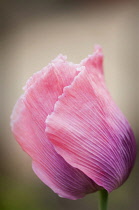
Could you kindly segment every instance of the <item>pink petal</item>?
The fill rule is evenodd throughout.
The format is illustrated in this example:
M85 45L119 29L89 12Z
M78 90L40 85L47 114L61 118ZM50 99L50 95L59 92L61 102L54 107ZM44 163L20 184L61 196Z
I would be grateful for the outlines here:
M69 87L65 87L63 94L59 98L55 105L54 112L46 119L46 131L48 137L55 147L56 151L71 165L82 171L96 183L104 188L109 192L110 192L120 186L128 177L135 160L136 152L135 140L131 129L127 121L121 112L115 104L106 88L102 72L103 72L102 63L102 54L97 50L93 56L81 62L81 65L84 65L84 70L81 71Z
M16 105L13 111L11 118L11 122L12 130L14 134L16 139L19 143L24 151L28 153L32 157L33 163L33 169L37 176L47 185L51 188L62 197L65 197L71 199L75 199L83 197L86 193L94 192L99 188L94 182L80 171L76 169L71 166L55 151L53 146L46 136L45 129L45 119L53 110L55 102L58 100L59 95L61 95L64 87L70 84L78 73L76 70L74 65L65 61L65 57L60 55L59 57L41 71L35 74L27 83L25 87L25 94L21 96Z
M89 55L87 59L86 57L85 59L81 61L81 66L85 66L87 70L88 69L89 71L93 71L94 67L97 72L97 74L101 73L103 76L103 57L102 50L100 46L96 46L95 49L95 51L93 55Z

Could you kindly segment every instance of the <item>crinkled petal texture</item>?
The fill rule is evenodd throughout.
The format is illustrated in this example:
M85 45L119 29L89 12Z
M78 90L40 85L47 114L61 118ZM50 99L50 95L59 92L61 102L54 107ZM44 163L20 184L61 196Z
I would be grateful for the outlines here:
M56 151L73 167L77 168L93 180L95 183L104 188L109 192L119 187L127 179L135 161L136 151L136 146L134 136L130 127L127 121L121 112L115 104L106 88L103 74L102 61L103 57L102 56L101 49L97 48L96 52L93 55L82 61L80 65L82 69L69 86L64 88L63 94L59 98L55 105L54 110L51 115L46 118L46 132L49 139L55 147Z
M26 152L32 157L33 165L33 169L39 178L55 192L59 194L62 197L73 199L77 199L83 197L85 194L97 191L100 187L91 179L78 169L73 167L62 158L55 150L52 144L49 140L46 134L45 130L46 126L45 121L48 115L53 112L54 106L59 97L63 92L63 87L70 85L79 72L76 69L76 65L67 62L63 56L59 56L59 57L41 71L33 75L33 76L27 83L25 87L25 93L21 96L16 105L13 111L11 118L11 126L15 137L25 152ZM57 133L59 136L59 141L63 134L65 139L62 139L61 146L64 142L62 141L67 139L67 133L64 134L65 124L63 116L62 119L57 122L60 126L64 126L61 133ZM56 131L58 128L56 124L56 126ZM51 138L53 135L51 132ZM72 105L73 109L75 107ZM75 146L76 143L72 145ZM74 112L73 110L71 114ZM65 113L65 106L64 111Z

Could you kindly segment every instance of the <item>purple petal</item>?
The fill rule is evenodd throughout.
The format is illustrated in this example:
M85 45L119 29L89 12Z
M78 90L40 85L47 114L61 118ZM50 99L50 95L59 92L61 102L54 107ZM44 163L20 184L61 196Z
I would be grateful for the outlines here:
M109 192L119 187L127 179L134 164L136 153L136 146L134 136L129 124L112 99L107 89L104 81L102 63L102 54L100 50L96 50L95 54L91 57L82 61L81 65L83 69L75 78L71 85L69 87L65 87L63 94L59 98L55 105L54 112L46 119L46 128L47 136L54 146L57 152L71 165L82 171L96 183L104 188Z

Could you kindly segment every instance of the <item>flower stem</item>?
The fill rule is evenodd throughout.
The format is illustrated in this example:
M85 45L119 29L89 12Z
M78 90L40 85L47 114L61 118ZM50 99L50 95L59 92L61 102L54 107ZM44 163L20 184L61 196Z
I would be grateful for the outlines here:
M99 205L99 210L107 210L108 196L108 192L104 189L103 189L99 191L100 204Z

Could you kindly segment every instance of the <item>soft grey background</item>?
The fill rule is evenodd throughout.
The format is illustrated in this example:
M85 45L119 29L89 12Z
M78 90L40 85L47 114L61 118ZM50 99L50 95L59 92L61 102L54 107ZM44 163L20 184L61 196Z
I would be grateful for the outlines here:
M137 140L137 144L139 143L138 120L138 102L139 64L138 66L139 55L138 51L139 45L138 20L139 8L137 1L110 1L106 0L102 1L57 0L41 1L13 0L15 1L1 1L1 12L2 16L1 35L1 74L1 116L0 120L1 128L1 154L0 152L1 174L0 180L1 196L0 209L5 210L51 210L55 209L62 210L68 210L75 209L86 210L97 209L97 201L98 197L97 193L89 195L80 200L72 201L60 198L55 194L36 177L31 168L31 160L21 149L14 139L10 131L9 120L12 109L17 99L22 93L22 88L29 77L35 72L39 70L46 65L60 53L68 55L68 60L77 63L82 59L93 52L94 45L99 44L103 47L103 51L105 56L104 66L107 85L114 99L121 109L129 121L134 131ZM135 166L131 175L127 182L121 187L110 194L109 209L114 210L125 210L138 210L139 166L139 160L137 159Z

